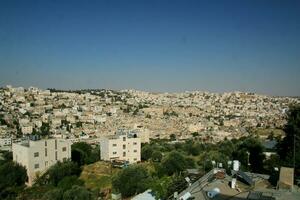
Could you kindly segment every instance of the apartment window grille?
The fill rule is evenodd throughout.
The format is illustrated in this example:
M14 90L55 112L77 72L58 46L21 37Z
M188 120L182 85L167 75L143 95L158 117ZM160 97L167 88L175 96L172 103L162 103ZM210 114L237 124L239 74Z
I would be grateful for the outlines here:
M39 157L39 152L35 152L34 155L34 157Z

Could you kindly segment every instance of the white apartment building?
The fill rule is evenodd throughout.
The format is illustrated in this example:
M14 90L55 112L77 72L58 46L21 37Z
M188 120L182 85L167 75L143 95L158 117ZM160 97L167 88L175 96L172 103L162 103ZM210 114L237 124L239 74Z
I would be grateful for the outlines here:
M134 137L136 137L140 138L142 144L143 143L149 143L150 141L150 133L148 129L141 128L137 128L135 129L129 130L129 134L133 136Z
M71 158L71 142L67 140L63 139L48 139L44 140L29 140L18 143L12 143L13 159L14 161L26 167L27 171L28 179L28 185L32 185L37 175L44 173L47 169L59 161L64 161Z
M4 138L6 137L2 138L0 136L0 147L6 146L10 146L12 143L12 138Z
M118 134L101 138L100 143L101 159L104 160L108 161L117 160L122 160L127 161L130 163L135 163L141 160L141 139L134 136L126 133L127 134Z

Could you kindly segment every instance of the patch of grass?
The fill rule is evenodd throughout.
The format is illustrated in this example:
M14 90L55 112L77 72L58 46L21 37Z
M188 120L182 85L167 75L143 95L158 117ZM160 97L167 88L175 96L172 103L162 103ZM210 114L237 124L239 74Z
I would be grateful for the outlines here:
M280 136L284 136L285 135L283 130L279 129L269 128L270 129L262 128L256 128L255 130L254 128L254 133L260 137L262 138L266 138L271 134L273 134L274 137Z
M94 176L89 176L85 181L85 186L90 189L92 190L99 189L99 190L102 189L111 188L111 176L110 176L103 175L98 177Z
M111 179L113 175L117 173L120 169L112 168L110 164L110 163L100 161L89 165L84 166L84 168L79 178L85 182L85 186L90 189L95 191L96 190L110 189L111 187Z

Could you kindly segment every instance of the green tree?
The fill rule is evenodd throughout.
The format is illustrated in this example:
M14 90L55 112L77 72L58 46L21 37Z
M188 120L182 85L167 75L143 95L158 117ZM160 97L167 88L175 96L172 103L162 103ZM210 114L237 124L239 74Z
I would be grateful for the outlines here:
M11 161L13 160L13 156L12 152L8 151L1 151L0 153L2 153L2 156L4 160L2 161L6 162Z
M63 191L59 189L53 189L51 190L50 190L43 195L42 200L63 200Z
M141 159L145 161L150 159L152 156L153 152L153 148L149 145L146 145L142 147L141 152Z
M113 189L121 193L123 198L128 197L143 192L150 186L152 180L148 173L146 169L141 166L139 166L133 165L121 171L113 177L112 182Z
M85 188L77 185L75 185L70 189L66 191L63 195L63 200L92 200L93 198L92 193Z
M200 145L197 144L190 140L188 140L184 145L184 150L188 155L192 155L195 156L199 155L201 149Z
M50 128L49 123L46 123L42 122L42 125L40 129L41 130L40 133L41 136L46 136L50 134Z
M151 155L152 159L152 161L156 162L160 162L161 161L163 156L161 152L156 150L152 153L152 157Z
M76 162L79 166L86 164L94 163L100 159L100 150L99 146L97 146L94 148L90 145L84 142L77 142L79 143L74 143L71 147L71 157L72 161Z
M205 171L209 171L210 170L214 167L216 167L217 166L213 166L212 161L215 161L217 163L222 163L223 167L227 168L227 162L229 159L226 155L221 152L217 150L210 150L206 151L200 155L200 162L197 163L200 165L202 165L202 167Z
M169 175L173 175L174 173L178 173L182 171L186 168L187 165L185 157L180 153L176 151L172 151L167 157L163 159L161 164L165 172L165 174Z
M157 199L168 199L164 197L167 197L168 193L168 188L169 186L172 182L172 176L164 176L160 178L155 177L150 187L152 191L153 191L156 198Z
M287 123L284 128L285 136L282 141L279 142L277 149L279 155L284 165L288 166L293 167L294 163L294 139L295 141L295 161L296 173L297 173L300 167L300 114L300 105L296 105L291 107L288 113Z
M279 178L279 171L274 168L279 168L281 165L281 161L279 155L275 154L272 154L269 159L265 160L264 165L266 173L266 174L270 175L269 182L274 186L276 186L277 183Z
M0 166L0 199L4 199L8 196L14 196L19 187L24 187L26 181L28 177L27 178L27 173L25 167L21 166L21 165L12 161L7 161L7 162L1 165Z
M54 165L49 168L47 172L40 177L36 182L37 185L51 184L52 185L57 186L59 182L65 178L66 177L74 175L77 176L81 173L81 170L77 164L71 161L67 161L63 162L58 162Z
M248 168L248 163L249 165L248 158L249 157L247 149L243 148L238 148L232 152L232 160L236 160L240 161L241 165L242 165L243 169L247 170Z
M156 199L170 199L176 191L181 191L187 187L187 183L184 178L185 177L179 176L165 176L159 179L155 179L152 184L150 188L151 188L155 195Z
M72 188L72 186L76 185L80 186L83 186L84 184L85 183L81 180L77 178L79 177L72 175L74 176L67 176L62 179L58 184L58 188L59 188L64 191L65 191Z
M187 188L188 185L183 176L175 176L172 178L172 182L168 185L167 189L167 193L165 195L163 199L168 199L173 196L174 192L182 191L186 188Z
M264 148L261 143L259 139L251 137L246 139L245 139L241 145L240 148L245 148L249 154L249 161L250 167L253 172L262 173L264 172L264 164L263 164L265 157L264 153L263 155Z

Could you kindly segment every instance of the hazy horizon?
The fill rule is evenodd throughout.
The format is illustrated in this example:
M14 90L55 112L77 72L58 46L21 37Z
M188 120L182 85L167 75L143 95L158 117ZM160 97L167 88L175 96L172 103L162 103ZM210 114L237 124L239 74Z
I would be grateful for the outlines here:
M186 91L231 92L235 91L250 92L275 96L300 96L300 0L268 0L262 1L256 0L240 1L236 0L190 1L177 0L171 1L87 1L52 1L0 1L0 86L10 85L26 87L35 86L40 88L73 89L133 89L152 92L182 92Z

